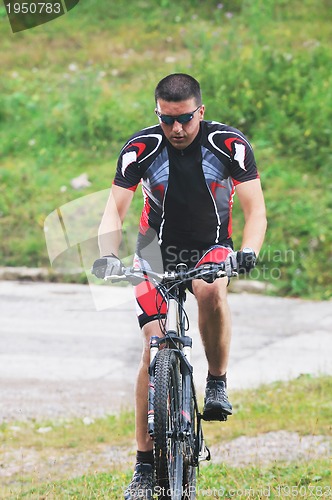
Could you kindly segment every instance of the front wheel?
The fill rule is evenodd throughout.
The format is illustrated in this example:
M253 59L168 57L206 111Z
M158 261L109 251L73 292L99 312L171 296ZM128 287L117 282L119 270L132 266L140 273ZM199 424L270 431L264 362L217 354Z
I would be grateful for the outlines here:
M166 348L159 351L156 358L155 377L154 418L155 467L156 473L158 498L168 500L181 500L183 491L183 441L180 436L181 426L181 380L179 370L179 362L177 357L171 349Z

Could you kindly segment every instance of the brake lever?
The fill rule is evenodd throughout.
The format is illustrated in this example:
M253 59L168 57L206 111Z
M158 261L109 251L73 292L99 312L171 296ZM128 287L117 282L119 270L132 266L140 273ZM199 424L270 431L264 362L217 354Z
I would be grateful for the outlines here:
M114 283L122 281L126 281L127 279L125 274L121 275L112 275L106 276L102 279L105 281L112 281L110 282Z

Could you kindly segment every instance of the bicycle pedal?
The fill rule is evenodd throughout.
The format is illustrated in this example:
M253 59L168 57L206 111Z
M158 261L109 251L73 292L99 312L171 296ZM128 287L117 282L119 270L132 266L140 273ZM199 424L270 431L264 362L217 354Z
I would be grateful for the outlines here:
M211 411L204 412L201 416L201 418L205 421L227 421L227 417L229 416L217 410L216 411L210 410Z
M211 455L210 450L205 444L204 439L203 439L200 451L199 452L198 460L199 462L204 461L210 461L211 459Z

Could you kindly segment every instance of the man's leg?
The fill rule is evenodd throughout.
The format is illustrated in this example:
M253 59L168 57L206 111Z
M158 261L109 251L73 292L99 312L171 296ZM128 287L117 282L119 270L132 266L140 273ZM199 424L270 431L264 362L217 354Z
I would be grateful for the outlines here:
M231 337L231 315L227 299L227 278L221 278L211 284L207 283L202 280L197 280L193 282L193 290L198 303L199 321L199 328L207 359L209 372L204 412L209 408L211 411L211 419L218 419L219 413L228 414L232 414L232 408L228 400L226 393L226 374L228 365Z
M199 328L206 354L210 374L216 376L223 375L227 370L229 356L231 337L231 314L227 299L227 278L220 278L210 285L202 280L193 281L193 290L198 303L199 319Z
M161 336L158 321L151 321L143 326L143 347L142 356L138 371L135 393L135 409L136 431L137 451L135 471L132 479L124 494L125 500L135 500L138 498L143 498L147 500L152 500L154 485L154 468L153 441L148 433L147 424L148 398L148 384L149 378L148 373L150 353L149 344L151 336Z

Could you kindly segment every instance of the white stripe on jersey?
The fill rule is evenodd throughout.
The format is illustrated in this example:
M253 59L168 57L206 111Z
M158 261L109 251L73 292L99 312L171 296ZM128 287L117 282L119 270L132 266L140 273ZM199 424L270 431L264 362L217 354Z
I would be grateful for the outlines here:
M155 152L159 147L162 141L163 137L161 134L148 134L146 135L142 135L133 137L122 149L120 153L121 154L126 148L130 147L131 143L135 143L137 140L152 137L156 139L157 139L157 145L153 150L152 152L151 152L141 160L139 160L139 163L144 160L145 160L155 153ZM152 128L154 127L150 127L148 128Z
M232 130L224 130L222 131L217 131L213 132L208 135L208 140L216 149L224 154L230 158L227 154L222 151L216 146L212 140L212 137L216 134L232 134L238 137L239 137L240 140L245 142L251 150L252 148L250 144L246 138L242 135ZM220 123L218 122L211 122L214 123Z
M243 144L235 143L235 153L234 158L238 163L241 168L246 171L246 168L244 163L245 157L245 145Z
M135 151L131 151L126 153L125 153L122 158L122 163L121 172L123 176L124 178L125 176L125 172L128 166L133 163L136 162L137 158L137 154Z

